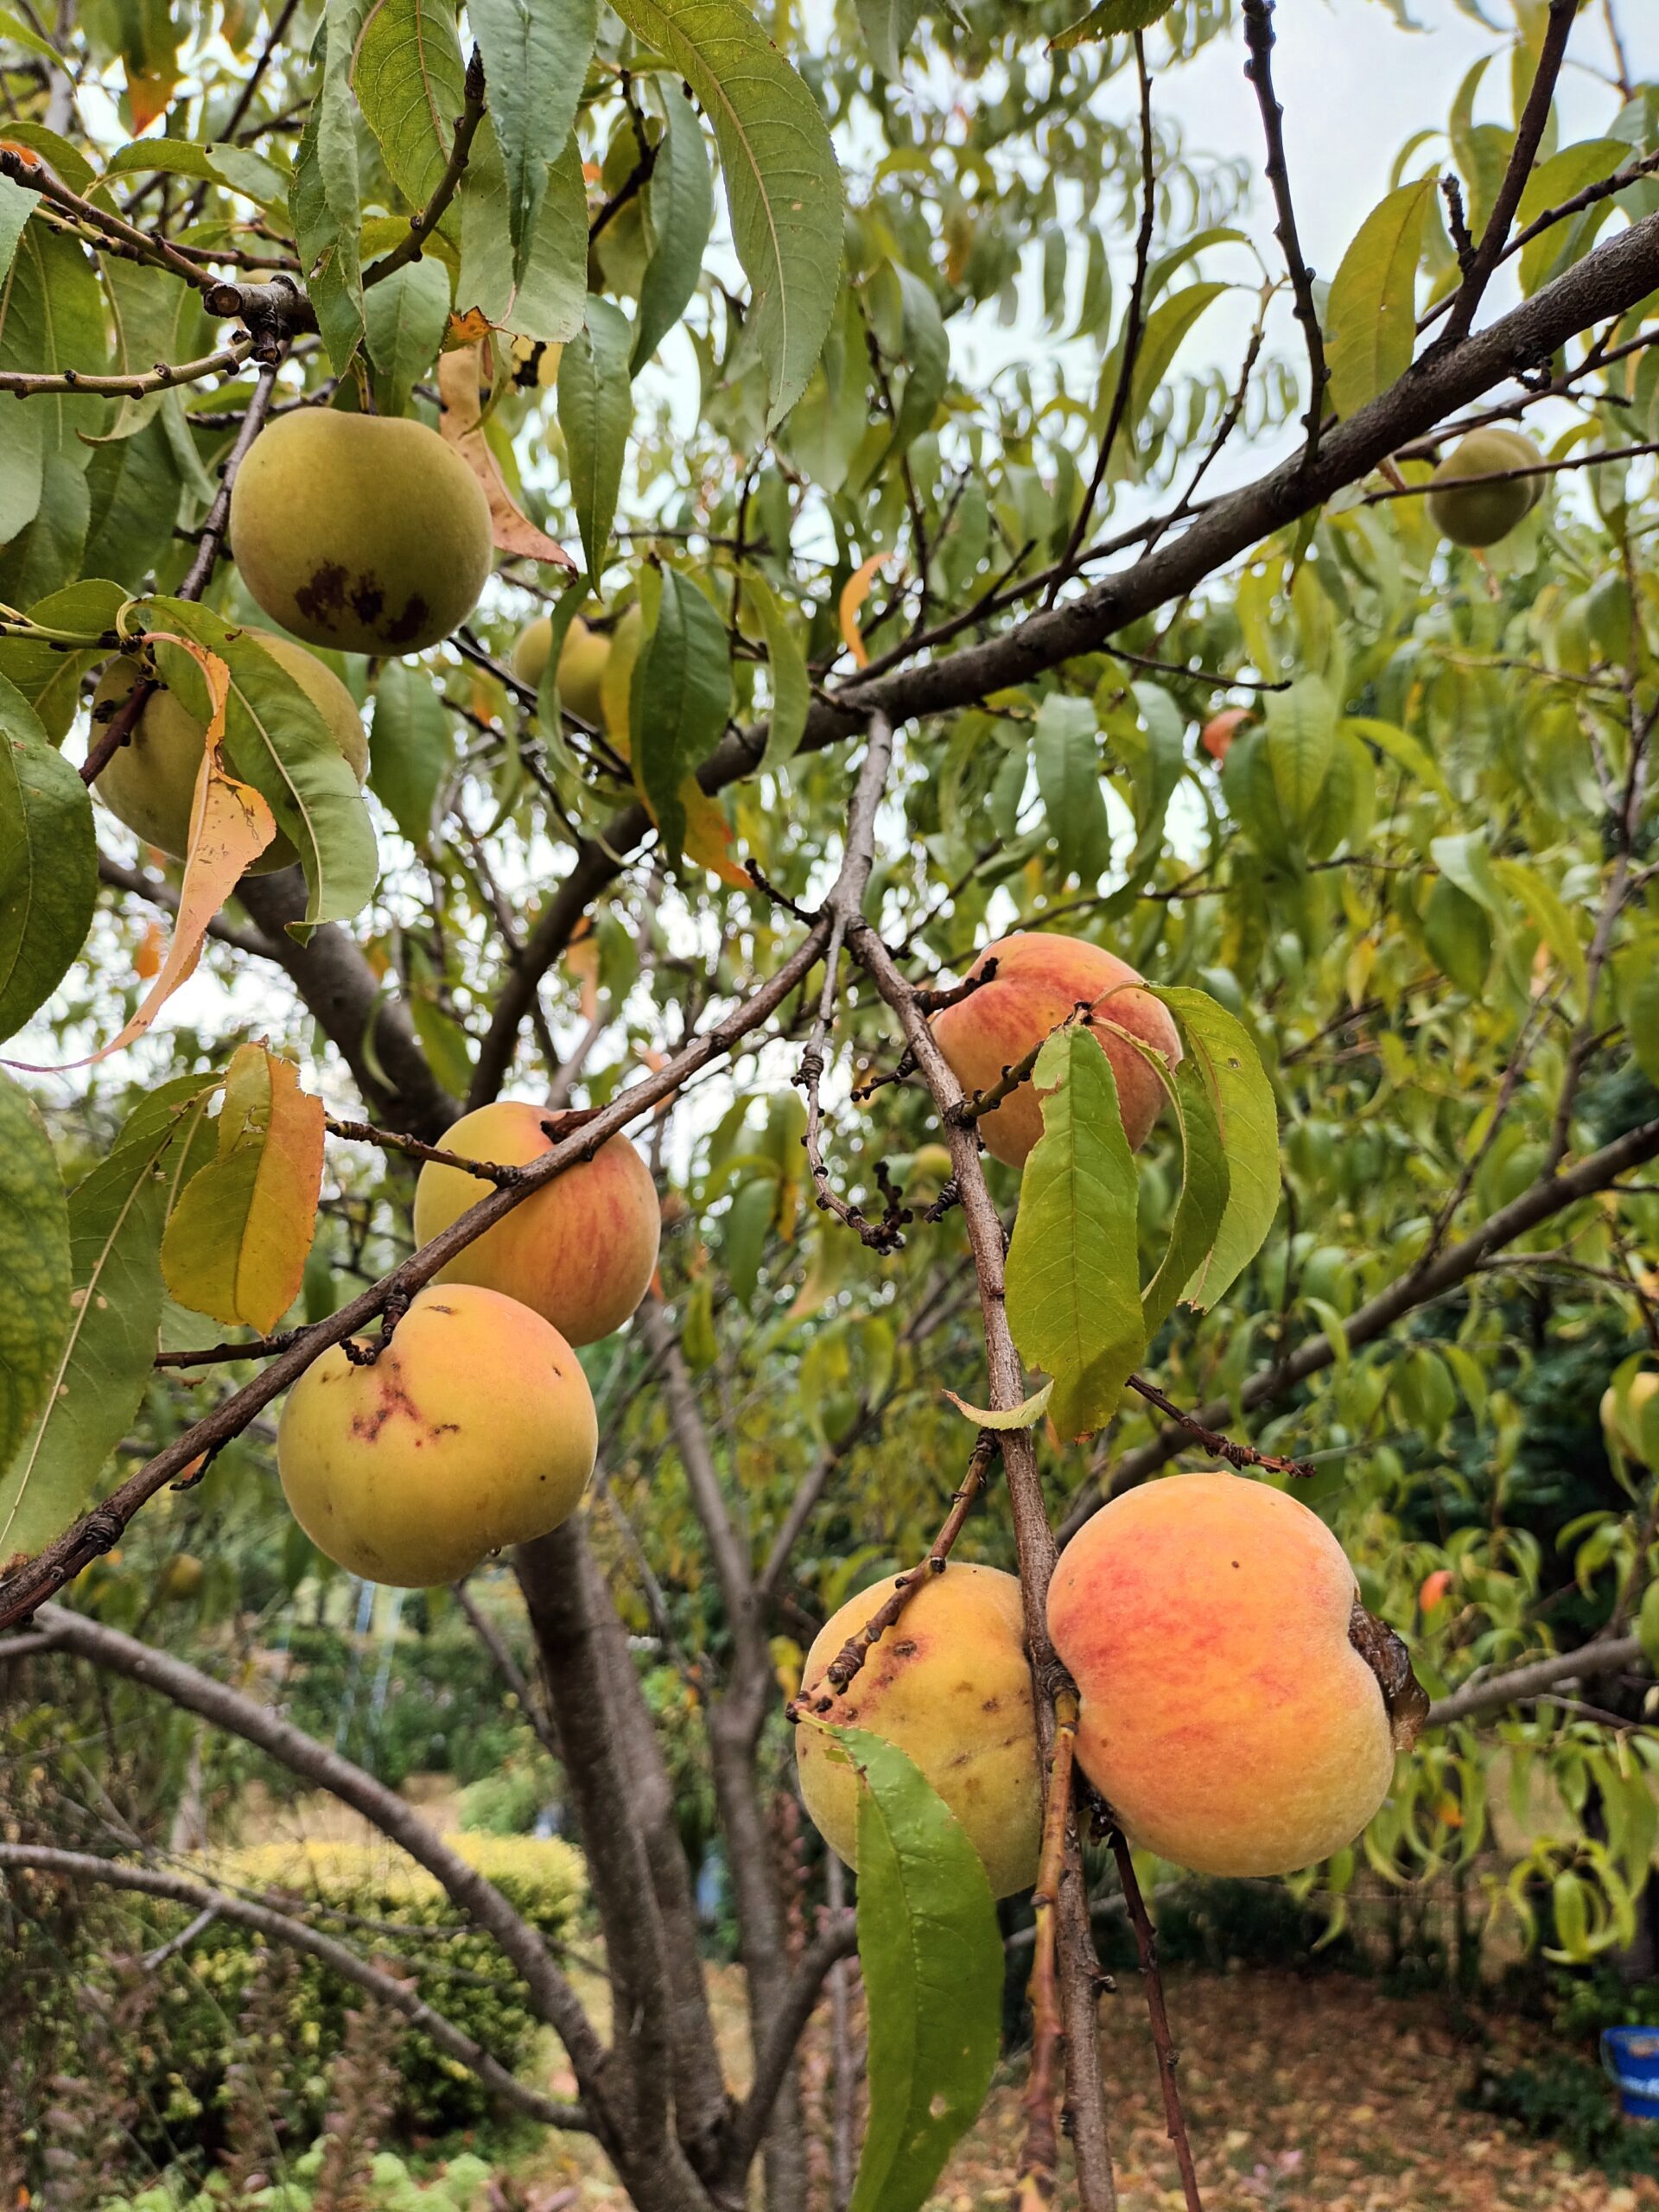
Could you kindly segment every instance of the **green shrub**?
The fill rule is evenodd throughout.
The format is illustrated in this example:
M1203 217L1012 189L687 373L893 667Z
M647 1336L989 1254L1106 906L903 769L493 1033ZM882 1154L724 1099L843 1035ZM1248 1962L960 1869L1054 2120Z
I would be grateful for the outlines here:
M1518 2124L1528 2134L1555 2139L1584 2164L1595 2164L1617 2182L1638 2175L1659 2176L1659 2139L1652 2129L1624 2120L1612 2088L1598 2063L1573 2053L1563 2051L1547 2055L1538 2064L1502 2068L1484 2063L1463 2101L1480 2111Z
M461 1831L503 1836L530 1834L543 1808L560 1796L563 1778L559 1766L538 1746L507 1759L497 1771L480 1778L465 1788L460 1798L458 1821Z
M384 1847L316 1843L273 1845L225 1854L212 1864L213 1876L233 1890L292 1897L315 1923L364 1952L413 1974L421 1995L512 2070L527 2059L539 2031L521 1984L489 1936L462 1918L433 1878ZM158 2156L216 2140L226 2069L238 2053L238 2024L263 1965L261 1941L249 1930L217 1922L168 1961L156 1979L143 2048L144 2078L135 2085L155 2120ZM286 2124L290 2139L308 2140L324 2117L327 2069L343 2042L346 2012L361 1996L318 1961L296 1954L298 1967L280 1994ZM572 1936L586 1900L583 1864L574 1847L558 1840L472 1835L450 1840L555 1946ZM490 2110L491 2099L472 2074L412 2028L397 2044L398 2120L404 2129L435 2134L474 2124ZM128 1897L111 1908L120 1927L89 1925L80 1971L59 1975L48 1999L65 2009L57 2032L73 2051L78 1981L96 1977L113 1949L145 1950L174 1936L192 1917L188 1909ZM79 2071L72 2059L60 2058L58 2071Z
M366 2202L372 2212L476 2212L493 2169L483 2160L467 2152L447 2162L441 2174L429 2180L419 2179L402 2159L386 2152L373 2158ZM181 2171L135 2195L104 2198L96 2212L232 2212L218 2176L187 2196L194 2183ZM311 2212L315 2195L311 2187L323 2162L324 2145L321 2139L307 2153L293 2161L287 2177L267 2188L243 2196L233 2212Z

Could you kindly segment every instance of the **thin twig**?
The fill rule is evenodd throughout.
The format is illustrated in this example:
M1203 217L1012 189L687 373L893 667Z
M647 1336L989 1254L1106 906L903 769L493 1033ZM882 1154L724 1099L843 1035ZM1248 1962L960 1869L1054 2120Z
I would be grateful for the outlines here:
M1129 404L1143 330L1143 308L1155 215L1156 185L1150 74L1147 65L1142 32L1136 30L1133 41L1139 83L1142 204L1130 293L1124 320L1121 357L1110 408L1091 477L1061 557L1050 573L1046 600L1052 606L1064 581L1074 569Z
M1028 1987L1033 2015L1033 2047L1027 2088L1021 2101L1026 2126L1025 2144L1014 2194L1015 2212L1048 2212L1056 2194L1058 2149L1057 2119L1058 2062L1065 2041L1058 1980L1058 1906L1071 1804L1071 1783L1079 1706L1076 1688L1068 1683L1056 1690L1054 1745L1048 1774L1039 1867L1033 1894L1033 1960Z
M1467 476L1452 477L1372 490L1364 494L1360 504L1369 505L1395 499L1419 498L1446 490L1523 480L1653 455L1659 452L1659 441L1651 441L1610 449L1601 449L1555 460L1540 460L1529 464Z
M66 393L104 397L137 397L200 380L214 374L232 374L243 365L251 348L251 338L238 337L224 347L197 359L175 364L157 362L152 371L139 373L104 375L71 369L56 373L35 373L8 370L0 372L0 391L23 397Z
M1318 457L1329 372L1313 288L1314 273L1303 257L1292 197L1283 138L1283 110L1274 93L1270 64L1274 35L1272 21L1274 0L1241 0L1249 58L1244 73L1255 93L1267 143L1266 172L1272 188L1276 213L1275 232L1284 254L1293 290L1295 318L1302 326L1312 385L1303 424L1307 431L1304 461L1310 467Z
M401 1132L387 1129L366 1122L325 1116L325 1126L331 1134L348 1141L366 1143L428 1163L452 1167L502 1187L511 1187L524 1179L525 1167L484 1161L429 1144Z
M1173 2045L1156 1948L1155 1936L1139 1885L1128 1840L1115 1827L1110 1840L1136 1945L1146 1993L1165 2108L1167 2135L1175 2150L1187 2212L1203 2212L1176 2075L1177 2055Z
M1579 0L1551 0L1538 65L1517 130L1512 154L1471 264L1452 302L1441 346L1455 346L1469 334L1484 294L1508 242L1510 226L1532 169L1546 127Z
M485 114L485 77L480 51L474 45L465 75L463 113L455 120L454 133L446 165L425 207L410 215L406 237L362 273L363 287L370 288L423 256L428 242L452 200L469 162L471 146Z
M1275 1457L1235 1440L1205 1426L1195 1416L1184 1411L1142 1376L1135 1373L1128 1377L1128 1387L1187 1431L1208 1449L1236 1468L1252 1466L1294 1478L1312 1479L1318 1471L1311 1463Z

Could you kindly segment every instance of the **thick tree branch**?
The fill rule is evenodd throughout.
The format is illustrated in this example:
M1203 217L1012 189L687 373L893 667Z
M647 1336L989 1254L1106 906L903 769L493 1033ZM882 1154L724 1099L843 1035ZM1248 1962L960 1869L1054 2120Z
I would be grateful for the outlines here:
M1659 287L1659 214L1634 224L1510 313L1463 341L1421 360L1371 404L1325 433L1313 460L1300 453L1256 480L1208 504L1144 558L983 642L918 664L852 678L811 703L801 751L822 750L852 735L877 710L895 722L950 712L1107 645L1111 637L1161 606L1191 594L1244 552L1367 474L1396 449L1426 435L1457 408L1471 404L1519 369L1546 364L1566 341L1600 321L1617 318ZM470 1102L477 1105L496 1096L511 1065L516 1038L541 978L561 955L579 920L652 830L645 808L630 804L610 818L601 836L585 842L526 942L523 961L505 981L491 1029L481 1045ZM766 750L766 724L728 734L697 773L702 788L712 794L754 771ZM1136 537L1167 529L1167 522L1154 522Z
M776 2098L794 2062L796 2049L815 2011L821 1988L832 1967L857 1950L856 1923L853 1912L845 1910L831 1915L791 1975L784 2000L758 2053L752 2088L734 2119L730 2141L729 2170L735 2175L746 2171L765 2134Z
M567 2131L588 2131L588 2118L580 2105L550 2099L520 2081L480 2045L421 1998L413 1981L398 1978L290 1914L167 1871L57 1848L0 1841L0 1868L27 1870L126 1890L195 1908L213 1918L247 1927L271 1940L315 1958L426 2034L437 2047L472 2072L504 2102L532 2120Z
M1633 1635L1592 1642L1570 1652L1558 1653L1474 1681L1430 1704L1424 1728L1442 1726L1513 1704L1522 1703L1565 1684L1646 1665L1641 1638Z

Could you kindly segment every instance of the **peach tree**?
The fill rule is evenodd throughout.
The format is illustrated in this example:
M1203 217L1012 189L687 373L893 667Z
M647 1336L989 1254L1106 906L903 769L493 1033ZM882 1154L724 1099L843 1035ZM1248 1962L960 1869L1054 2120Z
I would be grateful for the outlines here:
M1086 2212L1115 2202L1092 1920L1109 1878L1142 1946L1171 2135L1198 2202L1142 1885L1164 1849L1319 1890L1338 1924L1359 1886L1419 1891L1445 1873L1568 1960L1630 1939L1656 1830L1644 1697L1659 1645L1657 1313L1659 1008L1650 766L1659 704L1654 456L1659 449L1659 83L1637 9L1493 0L1462 84L1423 79L1417 128L1331 270L1310 266L1297 212L1329 185L1287 156L1270 0L995 0L752 11L740 0L206 0L18 5L0 10L0 1698L23 1726L91 1673L109 1746L161 1707L240 1740L367 1818L491 1941L563 2050L568 2094L514 2075L370 1948L172 1860L90 1788L73 1834L10 1808L0 1855L10 1912L93 1885L258 1928L405 2015L511 2110L594 2140L643 2212L766 2202L907 2212L925 2200L990 2081L1004 1963L992 1891L1031 1890L1033 2046L1014 2188L1039 2205L1067 2164ZM558 1760L603 1939L608 2027L526 1916L395 1792L243 1684L277 1625L241 1602L235 1549L276 1533L282 1617L370 1585L438 1586ZM692 1716L730 1886L751 2049L741 2089L723 2071L680 1825L671 1710ZM1221 1842L1297 1689L1300 1741L1351 1721L1367 1788L1241 1853ZM1173 1465L1236 1470L1238 1525L1298 1530L1236 1599L1233 1516L1176 1541L1150 1608L1105 1533L1211 1492L1153 1480ZM1213 1766L1225 1802L1143 1807L1106 1739L1154 1723ZM1185 66L1222 52L1249 79L1253 136L1198 148L1181 122ZM1606 1433L1540 1467L1538 1370L1573 1360ZM827 1992L836 2084L826 2107L800 2055ZM868 2091L852 2045L846 1962L858 1950L868 2016ZM1487 1802L1499 1765L1517 1785L1520 1832L1497 1850ZM1374 9L1281 26L1316 50ZM792 1726L806 1803L859 1878L799 1829ZM1538 1767L1573 1817L1541 1826L1524 1784ZM1227 1680L1178 1670L1214 1630Z

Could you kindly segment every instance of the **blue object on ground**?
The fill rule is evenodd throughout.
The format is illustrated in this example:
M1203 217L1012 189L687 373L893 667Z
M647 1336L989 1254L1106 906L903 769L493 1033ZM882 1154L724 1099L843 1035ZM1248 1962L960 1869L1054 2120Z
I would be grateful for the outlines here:
M1659 2030L1624 2025L1605 2030L1600 2039L1603 2066L1618 2089L1621 2105L1627 2117L1646 2120L1659 2120Z

